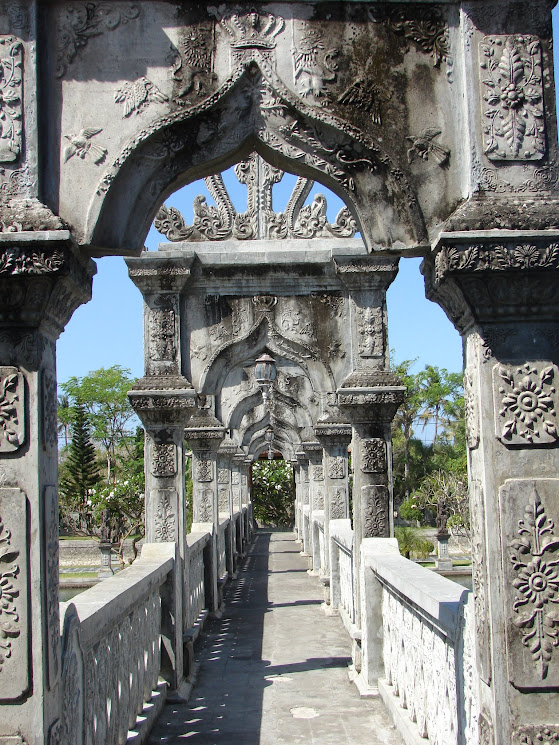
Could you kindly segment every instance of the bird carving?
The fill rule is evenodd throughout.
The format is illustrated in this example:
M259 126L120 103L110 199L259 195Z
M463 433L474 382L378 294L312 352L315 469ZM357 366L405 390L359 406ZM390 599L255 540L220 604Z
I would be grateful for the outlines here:
M124 107L124 118L129 116L135 111L137 115L144 106L153 101L163 103L169 100L167 96L153 83L144 76L133 82L128 82L121 88L116 91L114 97L116 103L123 103Z
M76 155L83 160L90 152L96 164L101 163L105 158L107 154L106 149L94 143L90 142L91 138L103 131L101 128L84 128L78 134L65 136L69 143L64 150L64 164L71 158Z
M338 103L345 105L354 105L371 115L372 124L378 125L382 125L381 106L381 101L382 95L379 88L367 77L359 77L338 97Z
M433 128L426 128L420 135L406 137L406 140L410 142L411 146L408 150L408 162L412 163L416 156L426 161L432 155L439 166L443 167L447 164L450 156L450 150L435 142L433 140L441 134L441 130Z

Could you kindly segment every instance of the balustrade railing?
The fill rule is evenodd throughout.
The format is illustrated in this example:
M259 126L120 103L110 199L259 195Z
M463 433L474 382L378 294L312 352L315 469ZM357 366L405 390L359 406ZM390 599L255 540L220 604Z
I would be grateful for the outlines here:
M355 632L355 598L356 594L354 568L353 545L353 532L350 519L330 520L331 560L331 603L333 608L337 608L346 628L351 635Z
M383 555L378 551L373 558L369 555L366 570L373 572L382 589L382 630L385 679L378 681L379 691L391 713L398 728L412 730L418 737L426 738L431 745L474 745L477 741L477 697L475 689L475 658L472 593L455 583L396 554Z
M205 609L206 605L205 571L204 554L204 550L210 539L210 533L192 533L187 536L189 568L188 569L188 593L183 594L185 598L184 621L185 628L189 629L193 628Z
M65 745L120 745L126 742L129 730L133 729L147 702L151 701L157 688L160 668L160 646L161 612L160 589L174 565L174 559L166 555L156 558L158 549L151 553L147 544L141 553L150 557L139 559L130 567L77 596L73 601L61 604L62 634L62 711L53 740ZM164 703L160 692L156 697Z
M216 536L217 544L218 577L221 581L225 579L227 575L227 560L226 553L227 549L226 544L226 532L230 522L229 518L220 521L218 527Z

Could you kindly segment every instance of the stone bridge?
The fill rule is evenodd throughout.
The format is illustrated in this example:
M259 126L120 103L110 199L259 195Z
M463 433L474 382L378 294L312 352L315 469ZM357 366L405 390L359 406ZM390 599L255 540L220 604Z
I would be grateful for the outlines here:
M325 608L345 625L356 686L365 695L380 696L405 741L523 745L559 741L559 629L558 448L559 306L559 175L550 0L223 3L216 6L170 0L3 0L0 11L0 745L115 743L144 738L164 700L180 704L193 673L193 646L204 618L224 613L224 592L252 538L250 465L266 449L294 463L297 476L296 535L324 591ZM58 546L56 340L77 307L90 298L95 257L126 255L131 278L144 297L145 374L129 395L146 431L146 540L140 561L59 611ZM427 297L441 305L463 339L474 591L472 596L399 556L394 542L390 424L405 389L389 368L385 293L406 256L422 256ZM168 200L183 184L204 181L189 222ZM186 534L185 458L193 458L193 532ZM229 192L224 172L233 167L247 200L241 208ZM288 173L294 177L286 208L278 212L273 193ZM335 193L344 205L334 219L315 183ZM168 239L156 251L142 251L151 224Z

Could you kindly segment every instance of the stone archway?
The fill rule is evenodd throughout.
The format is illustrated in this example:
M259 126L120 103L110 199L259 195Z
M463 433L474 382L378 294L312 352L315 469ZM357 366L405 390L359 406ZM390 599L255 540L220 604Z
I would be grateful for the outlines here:
M165 196L186 181L209 175L256 152L272 165L324 183L342 197L364 238L364 253L290 265L292 283L308 270L323 292L343 296L350 313L352 364L336 378L335 405L343 416L313 421L317 441L301 440L312 464L317 453L326 451L324 481L339 478L341 454L352 430L358 499L357 525L383 533L373 505L387 505L386 431L399 391L383 365L364 365L358 337L359 319L371 328L401 253L422 254L428 295L441 304L464 338L475 575L481 739L499 745L537 741L555 731L559 673L556 650L555 585L534 594L526 590L526 577L556 556L555 541L540 543L539 520L550 538L557 523L557 346L558 190L556 129L549 2L286 3L260 7L148 3L11 0L0 12L1 107L0 164L1 375L7 410L0 451L5 476L0 494L0 514L18 570L13 604L17 619L2 647L0 735L42 743L60 736L60 675L56 563L55 340L76 307L90 296L93 255L136 253ZM196 407L198 391L185 373L191 350L179 336L183 294L204 274L204 264L186 250L178 256L149 255L130 271L146 295L147 329L161 327L165 341L147 361L146 378L134 398L150 430L151 488L164 516L175 510L176 545L184 545L180 501L185 423L202 454L200 473L218 486L218 452L226 433L214 410ZM286 298L270 279L264 294ZM206 486L217 512L219 490ZM172 638L180 668L180 638Z

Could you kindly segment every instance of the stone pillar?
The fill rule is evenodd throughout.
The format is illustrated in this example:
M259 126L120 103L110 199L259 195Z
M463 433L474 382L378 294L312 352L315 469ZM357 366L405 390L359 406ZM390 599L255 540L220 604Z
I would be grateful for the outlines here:
M323 461L323 449L318 442L319 448L309 451L309 472L310 494L309 535L309 548L308 550L312 557L312 565L311 574L319 574L320 560L320 553L315 524L316 519L324 516L325 490L324 470Z
M212 414L191 420L190 425L184 432L192 453L193 505L193 530L206 531L211 532L211 546L208 552L209 563L206 576L206 591L208 608L212 613L220 615L222 608L222 579L219 565L218 548L218 530L220 521L217 452L226 431Z
M183 620L186 616L187 597L184 588L188 588L187 562L184 428L194 410L196 394L191 384L183 375L181 335L181 294L189 279L191 259L178 258L171 260L157 254L144 256L127 260L129 275L142 293L144 301L144 355L145 375L129 393L131 404L145 426L146 544L165 543L175 559L174 571L162 589L162 675L168 682L172 696L176 697L183 682Z
M308 524L309 500L309 494L310 490L309 481L309 462L305 452L299 452L297 455L297 464L294 468L296 476L296 498L295 507L296 513L295 517L296 521L298 538L301 543L301 554L308 557L307 546L308 541L305 538L305 520Z
M237 566L236 533L236 520L234 515L231 476L232 456L237 449L237 445L227 438L221 444L218 454L218 466L217 470L218 490L218 505L219 513L222 518L229 518L229 525L226 534L226 562L228 577L235 577Z
M246 526L243 517L242 489L241 483L244 454L238 453L231 458L231 485L233 514L237 514L238 526L238 530L236 542L236 549L239 557L243 557L246 549Z
M444 234L423 266L428 296L440 303L462 334L465 353L465 405L468 454L478 678L480 690L480 734L485 742L501 745L551 741L559 736L556 711L559 705L559 651L557 647L559 587L556 570L559 559L559 419L559 351L557 321L559 306L559 255L557 231L490 233ZM552 207L543 199L540 206L543 214Z
M325 587L329 588L329 575L331 563L330 555L331 551L329 525L330 519L340 519L349 518L350 511L348 459L348 446L351 440L351 425L343 423L327 422L319 422L315 427L315 433L323 448L323 455L325 490L324 521L324 538L326 547L325 554L326 566L321 567L320 578ZM325 602L330 605L330 589L325 592Z
M305 453L307 457L307 474L308 482L306 491L304 495L305 502L303 512L303 532L302 536L303 544L303 551L305 555L312 558L313 554L312 537L312 514L314 493L316 489L315 474L315 469L318 464L322 465L322 457L323 449L319 442L311 442L302 444L302 449Z
M241 466L241 504L246 508L245 515L245 531L247 543L251 541L254 528L254 521L251 497L251 472L252 458L245 458Z
M35 234L31 226L27 232L0 233L0 409L0 669L0 742L44 745L60 733L62 670L60 655L58 533L56 340L76 308L91 298L91 278L95 271L94 263L82 259L72 247L69 232L64 230L44 230ZM19 220L29 207L24 205Z

